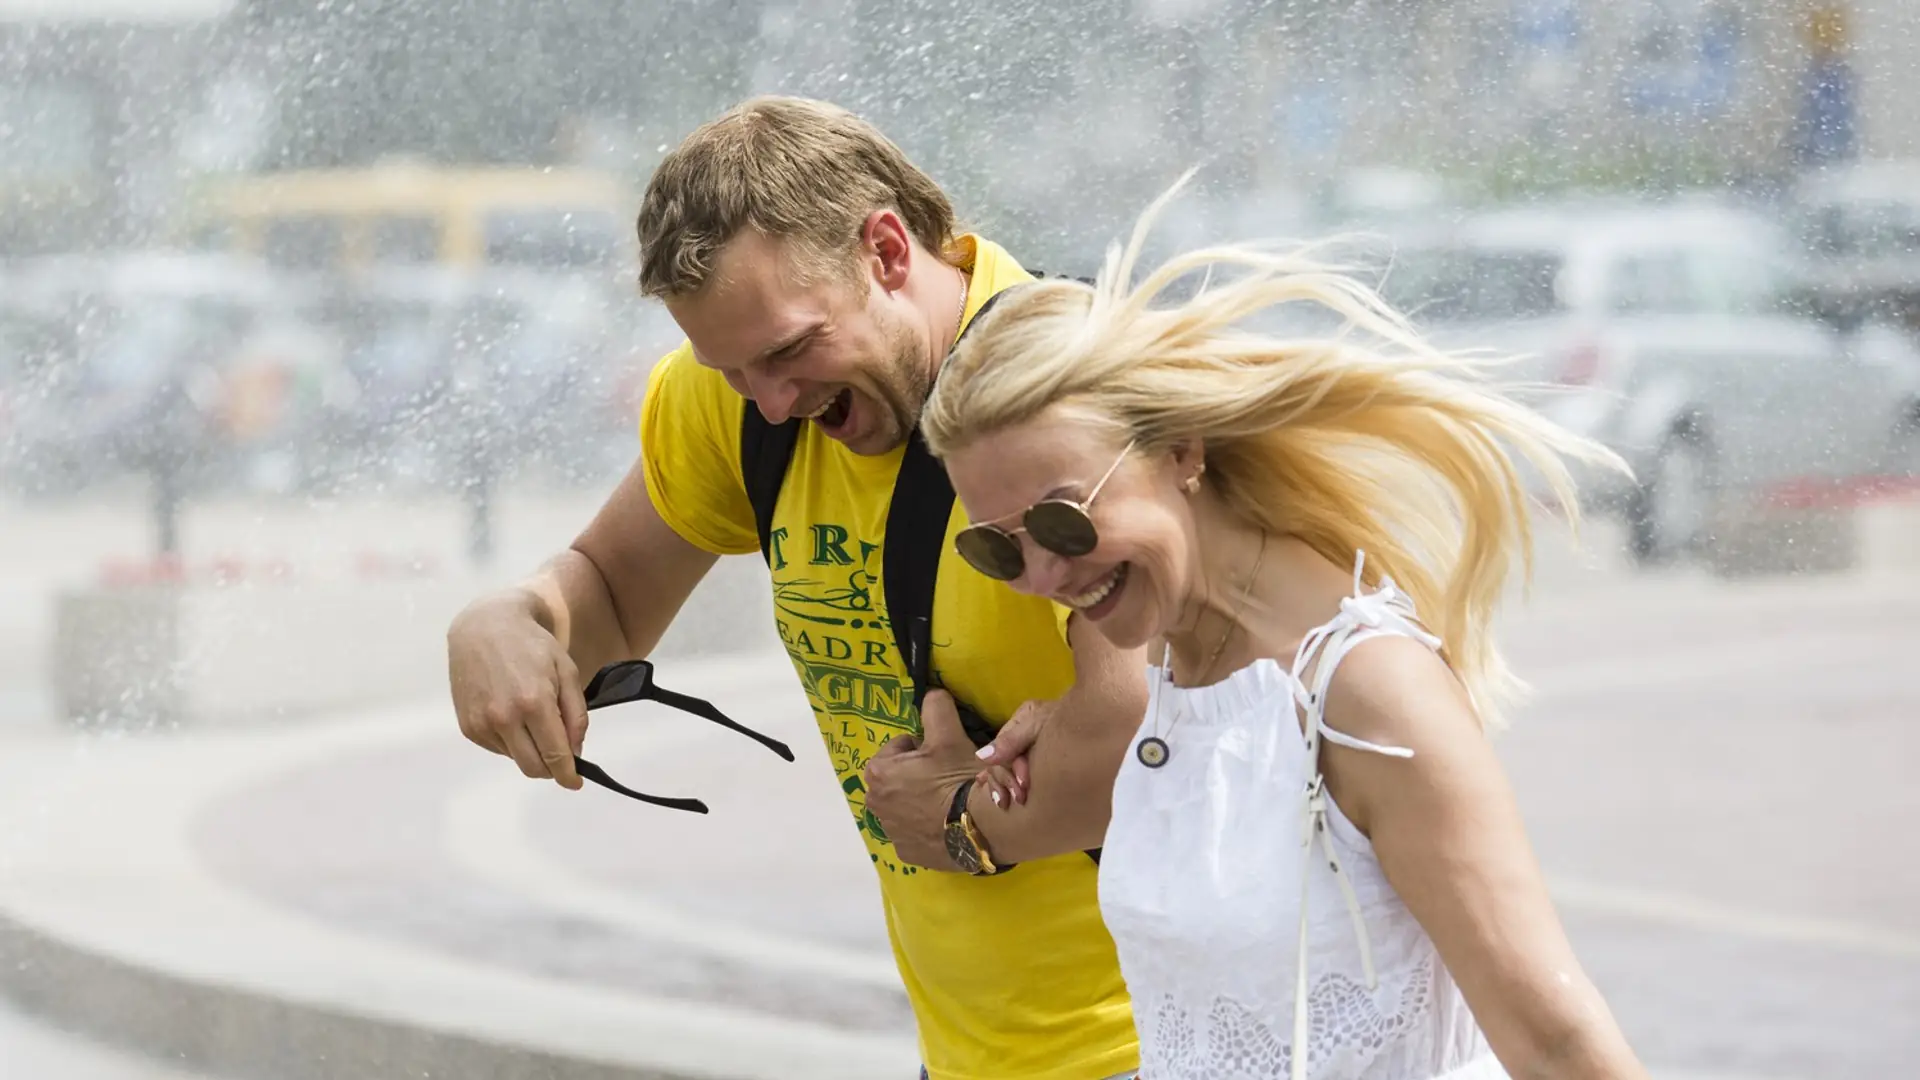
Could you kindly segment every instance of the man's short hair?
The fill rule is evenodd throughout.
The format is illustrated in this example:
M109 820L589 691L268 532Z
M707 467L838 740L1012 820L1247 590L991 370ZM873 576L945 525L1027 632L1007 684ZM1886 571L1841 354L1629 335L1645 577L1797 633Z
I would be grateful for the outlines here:
M745 101L695 130L660 163L648 185L636 223L641 252L640 286L645 296L676 297L697 294L710 279L719 252L744 230L755 229L772 237L791 240L795 271L806 281L852 272L851 257L866 218L876 210L893 209L922 247L946 256L956 230L951 202L935 182L873 126L840 106L799 97L761 96Z

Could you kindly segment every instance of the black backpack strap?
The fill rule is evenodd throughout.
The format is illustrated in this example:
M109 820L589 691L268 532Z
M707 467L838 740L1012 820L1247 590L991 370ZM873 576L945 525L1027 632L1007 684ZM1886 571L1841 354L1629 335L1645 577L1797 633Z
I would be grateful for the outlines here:
M884 587L889 620L896 645L912 679L916 712L921 708L927 690L940 685L931 668L931 612L938 569L955 494L942 465L931 455L917 427L909 439L889 508L883 557ZM964 730L977 748L992 743L997 730L956 695L953 700ZM1101 849L1097 847L1084 852L1098 865Z
M938 572L955 495L947 475L916 429L911 435L897 476L888 514L883 555L883 581L888 617L895 644L911 678L913 701L917 712L923 705L927 691L940 685L932 670L931 612ZM996 736L993 726L956 698L962 724L975 747L986 746Z
M895 481L884 534L883 582L888 615L897 650L913 681L913 701L918 711L926 692L938 683L931 670L931 616L939 565L945 549L946 532L956 496L943 466L932 456L917 425L909 437ZM965 708L961 717L977 747L993 740L994 729ZM1008 291L1004 290L988 298L960 334L960 341Z
M940 685L932 670L931 617L936 583L955 495L943 466L930 453L916 425L909 438L891 496L884 538L882 574L890 629L902 663L909 673L916 713L929 689ZM804 422L795 418L773 426L749 402L744 410L740 436L743 479L754 511L762 556L770 561L773 514ZM954 699L963 727L976 748L989 744L995 736L995 728L964 702ZM961 339L998 300L1012 290L1003 290L988 298L961 333ZM1097 864L1101 849L1086 852Z
M756 527L763 558L771 562L771 542L772 521L782 486L798 441L802 420L794 418L777 425L769 424L749 400L744 407L740 435L740 451L743 480L756 520Z
M896 479L887 518L883 556L883 580L888 616L896 646L913 682L913 701L918 712L928 690L940 684L932 669L931 616L940 561L946 549L946 534L956 496L943 466L932 456L917 426L909 438ZM953 699L963 727L976 748L992 743L997 730L957 696ZM961 340L990 308L1011 290L1004 290L987 299L960 335ZM1101 855L1099 847L1085 852L1097 864Z

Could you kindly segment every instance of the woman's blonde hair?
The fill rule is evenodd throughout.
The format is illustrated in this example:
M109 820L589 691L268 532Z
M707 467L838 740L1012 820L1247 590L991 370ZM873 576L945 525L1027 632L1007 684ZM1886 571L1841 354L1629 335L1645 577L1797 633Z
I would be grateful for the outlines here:
M1577 528L1578 504L1566 457L1627 469L1616 455L1495 390L1486 377L1494 360L1442 352L1421 339L1375 292L1341 269L1308 257L1249 246L1210 247L1173 257L1133 287L1130 280L1152 220L1186 181L1184 177L1143 214L1127 247L1111 249L1095 287L1069 279L1042 279L1004 297L971 328L940 374L921 421L929 447L939 456L1056 407L1113 429L1151 453L1197 437L1205 448L1208 481L1233 514L1277 534L1292 534L1337 564L1351 566L1361 550L1370 582L1387 575L1412 598L1428 627L1445 641L1445 657L1473 697L1484 725L1495 726L1524 687L1505 666L1493 639L1490 620L1518 558L1530 580L1533 536L1521 461L1531 465ZM1298 303L1319 304L1345 320L1341 334L1312 338L1283 337L1246 326L1249 319ZM1206 278L1191 297L1156 305L1170 287L1200 271Z

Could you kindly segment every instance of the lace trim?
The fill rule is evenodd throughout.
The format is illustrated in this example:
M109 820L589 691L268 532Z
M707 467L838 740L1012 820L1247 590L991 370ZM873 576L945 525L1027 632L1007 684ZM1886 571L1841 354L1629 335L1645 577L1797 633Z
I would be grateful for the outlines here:
M1169 995L1163 995L1152 1015L1152 1036L1142 1040L1143 1066L1140 1080L1286 1080L1292 1067L1293 1047L1260 1013L1225 995L1215 997L1202 1021ZM1411 970L1396 999L1383 1006L1361 981L1333 972L1317 979L1308 999L1308 1067L1315 1073L1337 1064L1340 1076L1356 1076L1391 1047L1428 1024L1435 1005L1432 957L1425 957Z

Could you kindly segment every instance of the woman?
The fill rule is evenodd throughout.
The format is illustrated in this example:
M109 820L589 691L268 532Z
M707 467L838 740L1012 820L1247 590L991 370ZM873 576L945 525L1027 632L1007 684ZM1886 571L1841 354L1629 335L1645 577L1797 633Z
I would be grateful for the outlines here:
M1100 873L1100 901L1133 996L1146 1080L1272 1078L1645 1077L1603 1001L1582 972L1554 913L1506 780L1485 735L1516 688L1494 645L1489 619L1512 569L1531 549L1522 461L1573 508L1566 456L1622 467L1613 456L1485 388L1476 366L1430 349L1365 288L1337 274L1255 249L1214 249L1176 258L1129 291L1132 262L1161 199L1125 251L1110 255L1099 286L1051 279L1008 291L971 329L942 372L922 423L972 522L956 544L980 571L1069 605L1120 647L1150 647L1152 701L1117 780ZM1345 318L1365 339L1293 340L1252 332L1247 321L1291 302L1318 302ZM1210 282L1178 303L1154 303L1195 270Z

